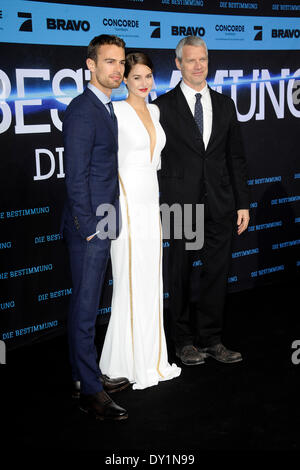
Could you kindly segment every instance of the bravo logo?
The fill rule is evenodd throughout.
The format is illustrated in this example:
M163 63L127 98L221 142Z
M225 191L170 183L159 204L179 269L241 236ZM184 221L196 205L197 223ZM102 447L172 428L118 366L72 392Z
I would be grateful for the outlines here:
M86 32L90 30L90 24L88 21L84 20L85 21L79 20L75 20L67 19L69 20L61 19L47 18L47 29L57 30L70 31L77 31L81 30Z
M299 38L300 36L300 29L272 29L272 38Z
M201 37L205 35L205 30L203 27L193 26L187 26L189 27L183 26L171 26L171 32L172 36L201 36Z

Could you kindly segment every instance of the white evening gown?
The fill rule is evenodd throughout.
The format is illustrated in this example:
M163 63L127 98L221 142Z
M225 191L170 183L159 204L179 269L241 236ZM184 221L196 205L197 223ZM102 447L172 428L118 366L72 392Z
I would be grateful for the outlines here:
M155 385L160 381L168 380L180 375L181 369L174 364L170 365L168 361L163 321L162 249L161 229L159 207L159 192L157 174L160 164L160 154L166 140L164 132L159 122L159 112L156 105L147 104L156 132L156 142L151 161L150 140L148 132L132 106L125 101L114 102L114 109L118 120L119 146L118 160L119 164L120 201L122 217L122 227L118 239L112 241L111 254L113 281L113 290L111 316L106 335L100 361L100 370L111 378L127 377L133 385L133 389L142 389Z

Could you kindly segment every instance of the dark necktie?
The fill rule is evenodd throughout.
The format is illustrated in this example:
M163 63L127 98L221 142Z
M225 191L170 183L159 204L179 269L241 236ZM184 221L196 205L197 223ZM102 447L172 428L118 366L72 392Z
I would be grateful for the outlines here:
M203 109L201 101L202 96L201 93L196 93L195 95L196 99L195 108L195 112L194 117L200 132L203 137Z
M111 101L110 101L107 103L110 111L110 114L114 122L116 121L116 117L114 111L113 106Z

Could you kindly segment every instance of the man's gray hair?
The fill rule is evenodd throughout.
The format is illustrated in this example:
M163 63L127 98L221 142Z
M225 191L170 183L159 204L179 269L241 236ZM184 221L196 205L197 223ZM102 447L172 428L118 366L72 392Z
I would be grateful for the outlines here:
M187 36L180 40L176 48L176 57L181 63L182 57L182 50L185 45L197 46L201 46L205 48L207 56L208 56L208 51L207 46L204 40L197 36Z

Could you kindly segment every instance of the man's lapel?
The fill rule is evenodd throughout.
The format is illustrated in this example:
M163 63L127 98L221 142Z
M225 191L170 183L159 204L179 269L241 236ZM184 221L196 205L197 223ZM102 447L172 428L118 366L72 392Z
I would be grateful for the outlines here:
M88 88L84 89L84 93L102 113L103 119L108 126L113 135L117 142L118 137L117 124L117 119L113 120L109 112L106 107L92 91Z
M216 92L209 87L210 97L211 97L212 109L212 128L210 138L207 146L206 151L207 152L211 151L218 135L219 131L218 131L222 125L221 121L221 117L220 108L218 105L218 99L217 92Z
M179 83L175 88L176 94L176 100L177 110L181 118L182 124L184 131L185 137L189 144L194 150L199 151L199 150L204 151L204 145L202 137L190 108L182 91ZM200 136L200 139L196 138Z

